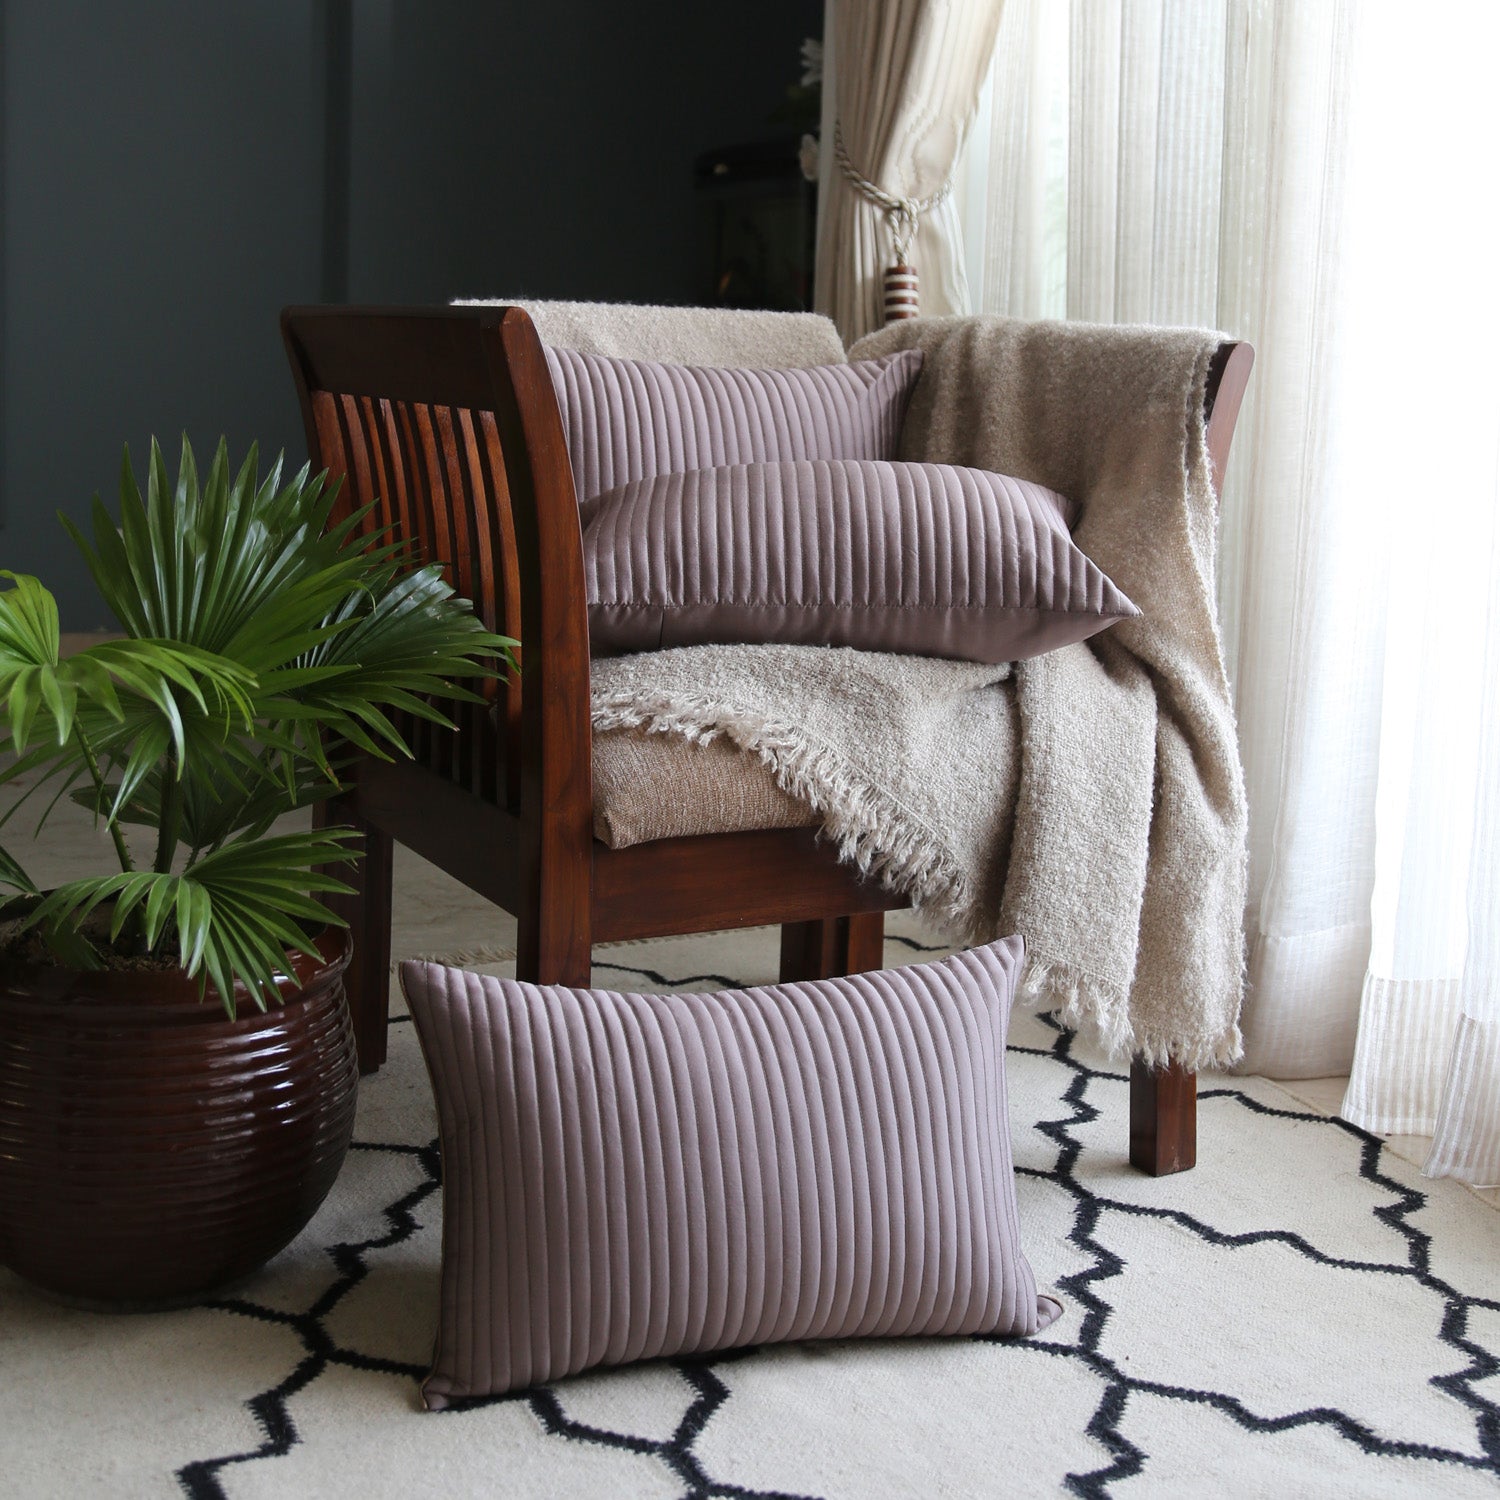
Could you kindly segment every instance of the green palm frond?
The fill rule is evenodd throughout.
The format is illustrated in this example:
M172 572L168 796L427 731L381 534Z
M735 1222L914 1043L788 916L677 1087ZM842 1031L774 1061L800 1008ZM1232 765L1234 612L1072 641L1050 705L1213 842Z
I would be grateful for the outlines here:
M436 701L478 699L470 684L514 665L512 640L490 633L434 566L413 566L405 548L367 533L367 511L332 518L339 487L304 467L285 481L279 458L262 480L254 447L236 472L222 440L201 477L187 439L174 481L153 439L142 494L126 453L121 473L119 522L95 498L90 537L64 518L124 636L62 660L56 602L36 579L8 573L0 597L1 783L20 782L23 800L44 784L90 808L114 840L121 873L67 884L42 898L12 858L0 851L0 883L21 893L8 901L60 952L89 962L80 924L109 902L111 941L158 953L175 940L187 971L231 1001L237 978L264 1001L289 949L309 951L312 931L330 919L315 895L345 889L325 868L352 857L347 829L285 835L270 832L276 817L342 791L341 768L353 750L384 756L409 753L391 715L402 712L447 727ZM128 822L157 831L153 869L137 870L120 830Z
M332 623L340 627L288 669L265 676L264 687L277 695L270 711L290 722L324 729L377 756L409 753L386 711L403 711L450 729L451 722L429 699L477 701L478 695L461 683L479 676L492 663L509 663L515 641L487 632L466 600L458 599L436 565L374 579L367 592L351 597Z
M288 976L287 951L316 954L307 932L337 920L311 893L348 892L351 888L321 868L355 859L349 844L359 836L349 829L329 829L237 841L192 863L180 874L141 870L70 882L55 889L32 910L24 925L37 927L50 943L58 932L75 932L97 907L111 902L110 939L116 941L138 914L147 946L153 950L174 935L182 968L203 990L212 981L229 1016L234 1017L234 981L243 981L261 1007L277 997L276 980Z
M98 755L108 789L107 816L141 824L141 804L146 798L160 803L169 793L168 780L178 783L177 792L184 799L200 787L226 797L242 796L267 772L268 754L282 755L295 748L293 741L274 728L253 720L248 728L238 719L183 709L180 740L172 740L162 719L146 704L126 702L118 719L109 717L91 705L80 709L78 726Z
M0 883L26 895L37 896L41 894L37 886L16 859L0 846Z
M235 478L229 476L227 445L221 440L204 483L200 486L190 444L184 439L177 483L170 483L159 444L151 442L145 498L140 493L126 452L122 468L119 525L95 498L92 545L75 525L64 520L85 556L103 597L129 636L167 638L242 660L230 647L239 631L295 582L337 557L338 541L323 534L336 493L303 468L286 487L280 486L280 460L263 484L257 485L257 453L254 446Z
M211 756L190 750L181 779L181 840L194 854L215 849L237 836L259 837L277 818L335 796L343 784L308 763L294 763L291 787L284 779L284 749L236 740L233 755ZM78 805L124 823L158 830L165 792L162 782L164 768L152 765L123 798L115 775L106 776L103 803L95 790L86 786L70 792L72 800Z
M18 752L25 750L37 718L45 707L53 721L70 725L76 702L76 688L65 688L59 679L60 629L56 601L36 578L7 571L0 573L12 586L0 594L0 693L4 696L6 728ZM59 737L59 744L68 737L65 730Z
M5 701L5 726L15 753L23 754L41 720L47 737L62 747L70 738L81 695L116 719L121 716L119 696L121 690L156 708L181 754L183 729L179 696L201 713L236 714L248 725L253 708L248 689L254 685L254 674L240 664L192 646L170 640L140 639L99 643L63 661L60 656L59 618L55 599L35 577L0 571L12 586L0 592L0 691Z

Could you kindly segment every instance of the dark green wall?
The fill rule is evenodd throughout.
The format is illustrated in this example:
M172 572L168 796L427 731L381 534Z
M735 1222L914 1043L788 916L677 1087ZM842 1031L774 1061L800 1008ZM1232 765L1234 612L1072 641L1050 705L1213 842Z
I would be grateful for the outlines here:
M0 0L4 190L0 237L0 566L40 574L59 596L66 629L107 624L54 513L84 514L93 491L112 499L123 442L140 458L153 432L174 450L183 429L201 451L226 432L236 456L252 438L302 461L301 429L276 327L278 308L293 301L442 302L455 295L515 294L678 302L694 297L692 159L708 147L762 135L783 88L797 76L799 39L822 28L819 0L762 0L755 4L519 4L498 0L132 0Z

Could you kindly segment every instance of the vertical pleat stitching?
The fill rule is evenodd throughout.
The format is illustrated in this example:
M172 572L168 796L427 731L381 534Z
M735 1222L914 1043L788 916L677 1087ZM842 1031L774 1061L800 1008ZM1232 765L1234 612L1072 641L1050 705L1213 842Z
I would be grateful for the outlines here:
M806 1282L791 1337L824 1337L832 1330L831 1313L838 1293L839 1239L839 1182L849 1167L848 1143L843 1137L841 1111L834 1109L830 1095L838 1092L837 1070L830 1066L832 1054L814 986L803 984L782 986L782 999L796 1047L807 1106L806 1113L808 1152L799 1165L800 1196L804 1205L804 1262L815 1270Z
M947 1145L947 1120L940 1115L934 1093L940 1093L941 1078L929 1020L911 1001L909 983L900 979L898 970L864 976L889 1007L901 1038L901 1050L909 1080L914 1076L928 1086L922 1089L908 1087L907 1099L914 1136L921 1209L917 1216L919 1237L915 1242L916 1276L908 1275L902 1313L892 1331L905 1334L929 1327L940 1297L943 1267L952 1251L947 1230L953 1219L952 1201L955 1190L950 1167L938 1144Z
M749 1159L743 1137L747 1125L753 1133L750 1096L737 1052L725 1042L734 1035L734 1005L702 1005L689 1014L687 1020L697 1025L706 1064L704 1080L714 1115L719 1158L719 1191L715 1208L720 1230L718 1260L707 1280L710 1297L699 1338L699 1347L706 1349L727 1347L729 1330L741 1326L744 1315L749 1208L746 1172Z
M582 1191L586 1185L582 1162L582 1114L577 1072L588 1061L587 1051L575 1056L568 1044L567 1013L575 1004L570 991L548 988L540 991L541 1001L531 1008L536 1036L539 1084L539 1128L545 1131L549 1142L543 1158L547 1183L545 1232L554 1290L550 1312L551 1368L572 1372L585 1366L588 1341L588 1202ZM572 1058L572 1066L563 1066L563 1060Z
M579 1369L597 1365L606 1357L612 1325L629 1320L617 1312L616 1299L625 1289L614 1272L622 1236L619 1218L627 1209L618 1181L621 1162L617 1059L611 1055L605 1012L590 993L575 994L570 1011L569 1037L576 1071L586 1072L589 1088L579 1091L580 1111L576 1132L585 1155L583 1171L588 1219L587 1234L581 1237L588 1253L575 1261L574 1296L588 1306L588 1319L579 1321L587 1330L585 1355Z
M630 482L666 473L744 463L814 458L894 459L901 417L920 363L920 351L906 351L874 361L779 370L755 370L667 364L611 358L549 347L546 352L581 503Z
M753 1040L752 1053L765 1084L767 1138L762 1141L762 1189L767 1212L764 1240L765 1298L752 1325L747 1318L746 1343L770 1342L782 1311L799 1285L798 1267L793 1257L792 1201L795 1196L795 1163L795 1148L790 1133L790 1102L777 1035L781 1023L772 993L757 987L744 992L738 1003Z
M767 1072L762 1023L754 993L736 993L724 997L723 1009L738 1045L737 1056L748 1105L742 1123L749 1128L741 1137L742 1171L747 1212L742 1304L738 1322L725 1326L725 1346L753 1342L766 1308L774 1300L769 1293L771 1269L780 1251L780 1199L775 1092Z
M614 1130L610 1137L612 1170L609 1184L610 1202L619 1216L618 1233L612 1237L612 1254L605 1272L611 1285L612 1314L605 1359L614 1364L639 1355L644 1347L651 1285L637 1289L638 1267L649 1269L652 1243L646 1137L640 1116L643 1094L636 1050L632 1047L628 1012L589 992L606 1034L614 1087Z
M625 997L627 1035L632 1055L632 1080L643 1105L638 1115L641 1132L642 1229L647 1252L634 1263L637 1270L635 1281L641 1286L639 1318L634 1319L625 1360L654 1356L664 1348L664 1326L669 1313L672 1259L670 1215L661 1111L655 1107L660 1098L659 1075L664 1064L660 1056L660 1039L649 1013L638 996Z
M412 1005L439 1084L447 1189L443 1335L466 1376L447 1387L459 1393L524 1384L597 1363L779 1338L881 1332L1034 1331L1036 1292L1017 1237L1002 1049L1017 952L1003 945L908 970L713 996L626 996L530 987L426 967L447 1024L421 1026L427 1012L419 994ZM446 1279L453 1258L496 1271L461 1289ZM472 1299L471 1317L458 1318L459 1298ZM504 1367L488 1363L491 1349L508 1357Z

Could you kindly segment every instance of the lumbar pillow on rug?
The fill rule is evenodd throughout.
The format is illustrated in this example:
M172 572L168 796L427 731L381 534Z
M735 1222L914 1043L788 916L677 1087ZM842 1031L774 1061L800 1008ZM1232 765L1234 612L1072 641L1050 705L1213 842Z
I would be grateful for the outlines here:
M602 357L549 346L546 353L563 420L577 494L581 502L630 481L683 470L771 460L895 458L904 412L923 363L921 351L903 351L874 360L790 369L747 369L688 366Z
M783 1340L970 1333L1031 1334L1057 1316L1058 1303L1039 1294L1019 1243L1004 1072L1006 1031L1023 944L1014 938L932 963L847 978L700 994L641 995L535 986L427 963L404 962L400 972L433 1082L440 1122L444 1196L442 1294L434 1366L422 1389L427 1406L529 1386L599 1365Z
M1040 485L979 469L939 464L848 460L756 463L691 470L628 483L584 503L584 555L592 650L605 654L709 643L822 644L995 663L1026 658L1085 638L1139 611L1071 539L1068 501Z

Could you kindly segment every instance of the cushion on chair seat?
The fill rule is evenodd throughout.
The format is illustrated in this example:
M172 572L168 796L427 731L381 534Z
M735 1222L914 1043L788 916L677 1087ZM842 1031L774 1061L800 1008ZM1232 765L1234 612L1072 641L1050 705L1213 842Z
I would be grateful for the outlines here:
M592 650L605 654L696 644L779 643L830 645L995 663L1023 659L1085 638L1139 611L1071 539L1068 501L1040 485L979 469L931 463L814 460L719 466L637 480L583 503L583 545Z
M679 735L631 730L596 732L593 741L594 836L613 849L659 839L717 833L816 826L820 817L807 805L780 789L765 762L722 738L698 744Z

